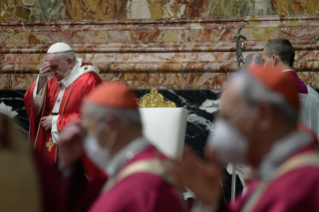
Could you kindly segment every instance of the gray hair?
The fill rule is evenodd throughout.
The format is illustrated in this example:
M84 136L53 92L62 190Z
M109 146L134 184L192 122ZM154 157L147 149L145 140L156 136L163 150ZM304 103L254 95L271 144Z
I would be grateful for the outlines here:
M73 61L74 62L76 61L76 57L74 52L72 51L69 51L65 52L57 53L57 57L58 56L62 59L66 60L66 58L71 58Z
M141 120L139 110L135 109L120 109L108 107L97 105L88 101L83 102L88 110L89 116L98 121L102 119L108 114L113 116L117 118L122 124L127 124L125 125L132 124L141 124Z
M284 97L279 94L272 91L267 88L257 80L252 77L248 73L242 72L235 77L241 78L238 81L239 86L239 90L245 102L250 106L254 106L260 102L266 102L271 104L279 113L283 115L294 123L298 124L297 123L299 119L299 114L298 110L288 103L284 98Z
M262 54L260 53L250 53L246 56L245 60L246 66L252 64L263 64L264 62L262 56Z

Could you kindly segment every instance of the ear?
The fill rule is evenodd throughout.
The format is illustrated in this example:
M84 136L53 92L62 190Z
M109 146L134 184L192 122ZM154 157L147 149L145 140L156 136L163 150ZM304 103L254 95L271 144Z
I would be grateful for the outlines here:
M279 57L277 55L273 54L272 57L272 59L274 66L278 65L280 61L279 62Z
M69 68L73 67L73 60L72 59L68 57L67 59L66 57L66 61L68 64Z
M259 127L262 131L266 131L274 124L275 118L275 114L274 109L270 104L266 103L260 103L258 109L259 107L260 115L259 113L260 118Z

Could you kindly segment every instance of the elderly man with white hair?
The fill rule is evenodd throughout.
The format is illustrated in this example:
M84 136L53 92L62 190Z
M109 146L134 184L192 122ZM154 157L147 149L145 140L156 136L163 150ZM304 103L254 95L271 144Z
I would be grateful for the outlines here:
M102 82L98 74L100 71L89 63L84 63L81 58L77 59L71 47L64 43L56 43L49 48L45 57L45 62L41 65L37 79L32 84L25 94L24 99L26 109L29 121L29 141L34 147L36 151L42 155L50 163L56 163L57 159L57 143L59 136L59 131L74 118L80 118L80 106L84 96L93 90L96 86Z
M265 211L280 212L319 211L319 207L317 203L319 196L319 155L312 138L308 132L300 131L297 126L300 107L300 101L298 95L298 88L292 76L286 74L279 69L254 66L249 68L246 72L236 74L228 83L221 98L220 111L220 118L216 121L214 130L208 139L208 145L206 149L207 161L199 161L192 152L188 152L183 160L178 162L175 168L175 174L181 184L191 189L202 203L199 209L193 211L203 211L260 212ZM243 196L239 196L235 203L225 206L221 198L220 174L217 161L248 164L258 171L256 177L248 186L247 191Z

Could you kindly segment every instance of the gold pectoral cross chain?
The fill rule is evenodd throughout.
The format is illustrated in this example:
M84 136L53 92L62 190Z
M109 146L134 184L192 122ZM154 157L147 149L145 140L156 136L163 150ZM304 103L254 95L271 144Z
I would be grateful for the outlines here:
M52 147L54 147L54 143L52 142L52 138L49 138L49 142L47 144L46 142L46 147L48 147L48 151L51 152Z

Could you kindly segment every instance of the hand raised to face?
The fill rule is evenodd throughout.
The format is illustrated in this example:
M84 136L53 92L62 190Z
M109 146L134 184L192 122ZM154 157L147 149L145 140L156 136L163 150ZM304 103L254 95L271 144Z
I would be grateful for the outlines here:
M39 71L39 74L41 78L45 78L49 75L51 75L50 64L49 62L46 62L42 64Z

